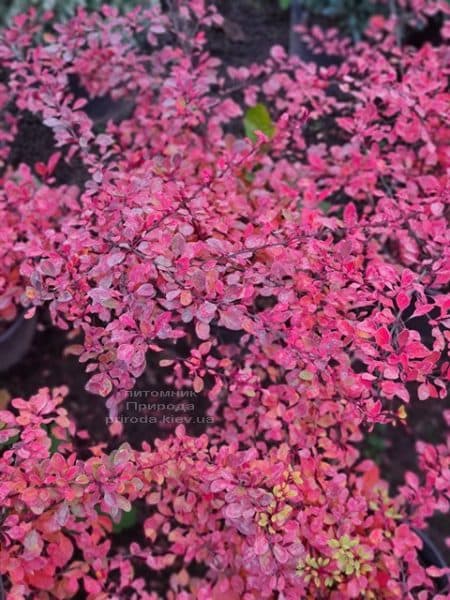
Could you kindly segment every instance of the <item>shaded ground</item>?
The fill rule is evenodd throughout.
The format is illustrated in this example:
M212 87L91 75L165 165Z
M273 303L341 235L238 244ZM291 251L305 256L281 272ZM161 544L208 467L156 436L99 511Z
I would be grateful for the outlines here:
M268 57L270 48L274 45L279 44L287 50L289 43L289 36L290 14L288 10L280 10L278 0L221 0L217 4L221 13L225 18L223 28L212 31L208 38L210 52L219 58L228 66L247 65L251 63L262 61Z
M373 460L378 464L383 478L389 482L392 494L404 481L404 472L409 471L418 472L417 458L415 447L416 442L420 440L434 444L445 443L445 434L446 428L443 420L442 413L445 408L450 408L450 400L433 400L421 401L414 398L408 408L408 424L404 426L377 426L374 431L365 440L361 449L364 456ZM445 544L445 538L450 536L450 520L448 516L438 512L429 522L429 527L426 532L439 549L448 564L450 563L450 550Z

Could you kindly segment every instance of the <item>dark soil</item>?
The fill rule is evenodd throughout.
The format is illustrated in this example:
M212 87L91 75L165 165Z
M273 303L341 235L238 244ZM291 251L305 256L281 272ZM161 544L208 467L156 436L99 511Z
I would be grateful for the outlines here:
M218 28L211 32L208 38L210 52L221 59L225 66L242 66L263 61L269 56L270 48L274 45L282 45L287 51L289 44L290 18L289 11L280 10L278 0L222 0L216 3L221 13L224 17L224 24L222 28Z
M6 373L0 374L0 389L6 389L12 397L28 397L41 387L67 385L70 391L65 404L80 430L87 430L94 442L106 442L111 449L126 439L136 448L143 442L167 435L176 427L176 423L154 424L133 421L133 417L155 417L160 420L161 412L147 409L136 415L133 403L158 403L158 394L166 393L161 402L190 403L189 396L167 400L172 389L164 383L164 373L149 369L138 381L134 391L142 394L131 397L121 416L129 419L124 424L124 434L119 438L111 439L108 432L107 417L104 401L86 392L84 388L87 378L83 367L76 358L65 354L64 349L75 340L68 340L68 333L53 328L46 314L41 314L39 328L29 353L21 363ZM279 44L287 49L289 42L289 13L279 9L277 0L222 0L218 5L225 18L224 28L214 30L208 38L212 54L220 58L226 66L244 65L266 59L272 45ZM409 429L378 428L363 451L379 462L383 474L394 488L401 482L405 469L416 469L414 454L414 443L416 439L439 440L443 433L441 402L414 402L410 410L411 418ZM40 161L45 162L56 149L51 131L32 115L24 114L21 119L17 138L13 145L10 162L14 165L24 162L31 166ZM81 162L74 159L70 165L60 162L55 175L57 183L76 184L82 186L88 176ZM195 422L187 427L190 432L197 435L208 429L205 419L207 405L204 397L198 396L193 400L194 412L170 412L178 416L193 416ZM432 520L429 533L450 563L450 553L442 541L450 534L448 522L441 516ZM124 547L139 535L137 526L114 536L114 547ZM97 111L103 114L101 103L92 107L94 119ZM80 452L86 451L86 442L79 439ZM139 513L142 518L146 508L139 507ZM109 106L108 99L102 100Z
M78 429L87 429L96 443L108 439L108 429L106 423L107 412L103 401L99 398L93 396L84 390L87 379L83 366L76 357L64 354L64 349L74 341L68 339L68 333L53 327L50 323L48 315L40 314L37 332L29 352L22 362L5 373L0 373L0 388L6 389L12 397L22 397L26 398L36 393L39 388L47 387L51 388L66 385L70 391L65 404L76 422Z
M51 155L58 150L51 129L44 125L38 117L26 111L19 120L17 136L12 145L9 159L9 163L16 168L20 163L24 163L33 168L37 162L42 162L46 164ZM69 164L60 160L54 173L56 184L60 185L64 184L81 186L88 180L88 174L82 162L78 157L74 157Z
M418 440L434 444L445 443L446 426L443 417L443 411L450 408L450 399L421 401L413 398L407 408L408 416L407 425L401 426L381 425L377 426L372 433L367 436L361 449L364 456L373 460L379 465L382 477L389 482L391 492L394 493L398 487L404 484L404 475L406 471L419 473L415 445ZM445 544L445 539L450 536L450 522L447 515L437 513L429 522L429 528L425 531L442 554L447 564L450 564L450 550Z

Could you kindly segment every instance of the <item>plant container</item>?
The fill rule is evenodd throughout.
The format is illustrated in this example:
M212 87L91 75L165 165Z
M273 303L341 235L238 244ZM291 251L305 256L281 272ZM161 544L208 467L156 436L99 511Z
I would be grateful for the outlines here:
M25 312L21 312L17 318L0 333L0 372L5 372L17 364L25 356L29 349L36 330L37 320L36 315L29 319L25 319Z

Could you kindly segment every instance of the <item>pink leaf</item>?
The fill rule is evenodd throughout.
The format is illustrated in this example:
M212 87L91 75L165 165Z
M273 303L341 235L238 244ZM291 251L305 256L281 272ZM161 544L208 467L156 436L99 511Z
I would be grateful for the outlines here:
M244 315L242 309L234 306L230 306L230 307L220 312L220 316L219 325L231 330L237 331L242 329L242 325L244 320Z
M390 335L389 331L386 327L382 327L377 330L377 331L375 335L376 343L380 346L385 346L389 344L390 342Z
M224 512L226 517L231 519L235 519L239 518L242 514L242 505L238 503L232 503L228 505L227 505Z
M196 333L197 337L201 340L205 340L209 339L210 335L210 326L207 324L201 322L197 322L195 326Z
M410 302L410 298L403 292L399 292L396 297L396 301L398 306L400 310L404 310L409 306Z
M275 544L273 548L273 552L276 559L279 563L283 564L287 563L290 557L290 556L286 549L279 544Z
M117 356L119 360L122 360L130 364L133 357L135 352L135 347L131 344L123 344L118 347Z
M267 540L263 535L259 535L256 539L253 548L256 555L258 556L266 553L269 548L269 545Z
M148 297L152 297L155 296L155 290L154 286L148 283L147 284L143 284L136 290L136 294L140 296Z
M380 400L377 400L377 401L373 403L372 407L368 409L367 413L370 418L375 419L380 415L382 409L382 405Z
M48 174L51 175L54 171L63 153L59 152L54 152L50 157L48 161L47 168Z
M42 551L44 545L41 536L35 530L31 530L25 537L23 543L24 547L27 552L28 556L39 556Z
M84 107L88 102L89 101L85 98L80 98L76 100L73 105L73 110L75 111L80 109Z
M113 388L113 385L109 377L104 373L100 373L95 375L87 382L86 387L87 391L93 394L97 394L104 397L108 396L111 392Z
M94 580L92 577L88 576L84 576L83 580L85 589L89 594L93 594L98 595L101 593L101 586L98 581Z
M344 222L347 227L351 227L355 225L357 221L357 213L356 208L353 202L350 202L346 204L346 205L343 212L343 218Z
M196 393L200 393L203 390L204 386L204 382L202 378L198 376L197 375L194 379L193 384L193 388Z

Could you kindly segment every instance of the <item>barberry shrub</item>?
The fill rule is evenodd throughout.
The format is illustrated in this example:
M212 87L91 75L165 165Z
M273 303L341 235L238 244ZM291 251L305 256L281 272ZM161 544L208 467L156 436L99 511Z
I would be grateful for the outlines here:
M81 591L87 599L159 598L162 590L168 599L239 599L319 597L342 598L407 598L419 589L419 598L445 598L434 594L434 578L442 576L446 570L421 565L417 552L423 543L411 527L448 501L448 447L420 448L426 480L422 485L411 472L399 496L391 498L375 464L367 460L350 469L344 460L329 460L314 449L297 450L284 443L265 452L255 447L241 450L238 443L211 443L206 433L197 438L188 437L182 425L170 439L134 451L128 443L107 454L101 446L91 448L90 456L80 459L76 453L78 434L61 404L67 388L52 390L44 388L28 400L13 399L11 411L0 411L2 453L0 460L1 538L0 562L11 599L71 598ZM111 545L112 528L136 501L145 500L144 542L133 542L125 552ZM202 565L203 577L195 575L195 565ZM150 575L142 576L143 566L148 567Z
M447 391L450 294L448 207L449 130L448 51L444 44L416 49L401 46L394 18L374 17L362 42L352 48L327 35L323 41L330 52L345 46L347 54L339 67L320 68L289 57L277 46L262 65L226 68L207 51L207 30L221 24L221 16L200 0L190 0L163 13L157 8L120 15L111 6L91 15L83 11L62 26L36 20L33 10L1 34L0 55L2 66L0 156L2 167L0 198L2 252L0 314L7 321L23 305L29 317L37 307L47 305L56 326L82 332L82 343L71 347L90 375L87 390L105 398L113 419L146 367L161 369L173 389L191 388L208 399L209 434L191 439L182 428L166 440L136 451L126 446L110 456L95 447L91 458L82 461L69 441L52 452L39 415L30 419L4 412L1 420L21 438L3 449L2 504L9 532L1 564L13 597L72 597L80 580L89 596L156 598L260 598L261 581L268 598L351 597L435 597L430 576L442 574L419 564L420 539L412 532L437 510L448 511L448 447L418 444L424 480L409 474L397 496L391 498L373 463L361 461L356 445L376 422L405 424L410 397L444 400ZM52 130L57 147L47 160L16 167L10 147L24 113L30 113ZM134 543L126 554L110 550L108 528L136 499L145 500L144 542ZM105 96L132 104L128 116L101 127L89 117L92 100ZM87 177L76 186L61 185L57 170L81 161ZM446 2L419 2L415 8L417 19L448 10ZM247 109L266 118L244 137L239 128ZM17 410L53 401L44 389L31 402L15 401ZM142 563L165 576L134 577L134 567ZM54 502L63 503L67 525L54 523ZM32 499L27 504L12 483L23 479ZM18 449L36 440L37 448L21 463ZM60 539L65 548L64 561L48 548ZM449 38L443 17L442 42Z

